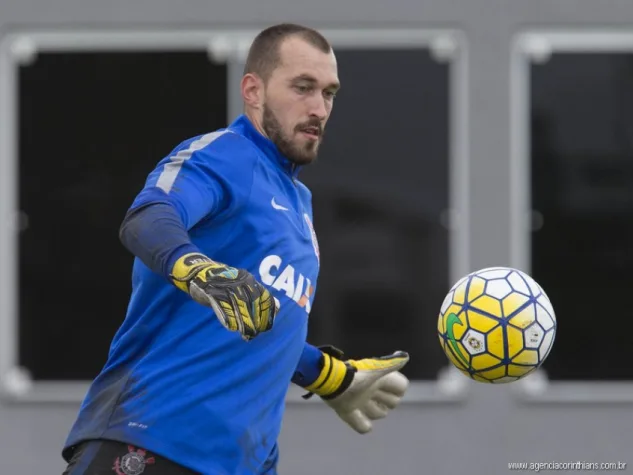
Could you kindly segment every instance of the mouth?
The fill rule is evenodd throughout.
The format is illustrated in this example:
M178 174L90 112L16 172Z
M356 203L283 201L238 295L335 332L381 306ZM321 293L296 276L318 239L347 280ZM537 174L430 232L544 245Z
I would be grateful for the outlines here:
M318 127L308 127L301 129L301 133L311 139L314 140L318 139L321 136L320 131Z

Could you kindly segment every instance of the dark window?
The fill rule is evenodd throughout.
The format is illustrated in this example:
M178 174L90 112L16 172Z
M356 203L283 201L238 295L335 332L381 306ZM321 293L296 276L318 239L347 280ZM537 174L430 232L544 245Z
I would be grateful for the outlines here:
M632 379L633 371L628 356L633 325L627 301L633 287L633 87L633 55L629 54L555 54L548 63L532 67L531 108L532 208L542 216L532 234L532 274L550 296L560 326L553 348L544 366L551 379L569 380Z
M204 51L171 53L121 52L40 54L34 64L19 69L19 207L27 224L19 238L19 360L39 380L85 380L94 378L105 362L112 337L124 318L130 294L132 257L119 243L118 230L125 213L156 163L170 152L182 140L226 125L226 67L211 63Z
M439 369L449 364L438 343L436 334L437 316L446 293L450 287L448 232L441 224L443 214L449 206L449 66L435 61L426 50L338 50L337 56L342 90L337 98L318 161L304 170L301 177L313 192L314 219L321 250L321 270L315 302L311 315L309 340L314 344L334 344L354 358L382 355L400 349L411 353L411 361L404 371L410 378L435 380Z

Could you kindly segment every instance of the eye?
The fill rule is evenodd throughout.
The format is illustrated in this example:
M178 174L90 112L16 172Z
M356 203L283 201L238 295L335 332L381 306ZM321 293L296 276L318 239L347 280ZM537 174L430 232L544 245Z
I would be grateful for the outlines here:
M306 85L295 85L295 90L296 90L300 93L306 93L310 91L310 87Z
M336 97L336 93L333 91L324 91L324 96L329 99L334 99Z

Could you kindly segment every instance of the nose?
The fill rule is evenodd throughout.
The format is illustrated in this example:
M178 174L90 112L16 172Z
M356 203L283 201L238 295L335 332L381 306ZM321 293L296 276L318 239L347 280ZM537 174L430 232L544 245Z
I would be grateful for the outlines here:
M324 120L327 118L328 112L325 98L319 94L315 94L313 99L310 104L311 106L310 115L316 117L320 120Z

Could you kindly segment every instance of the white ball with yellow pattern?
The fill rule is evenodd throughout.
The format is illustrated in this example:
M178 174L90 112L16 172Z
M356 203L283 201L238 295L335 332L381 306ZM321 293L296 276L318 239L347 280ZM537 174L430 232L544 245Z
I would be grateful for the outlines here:
M472 272L458 281L449 291L441 307L438 319L438 334L441 346L450 361L464 374L475 381L487 383L504 383L516 381L528 375L541 366L551 351L557 329L556 316L549 298L541 287L531 276L519 270L507 267L493 267Z

